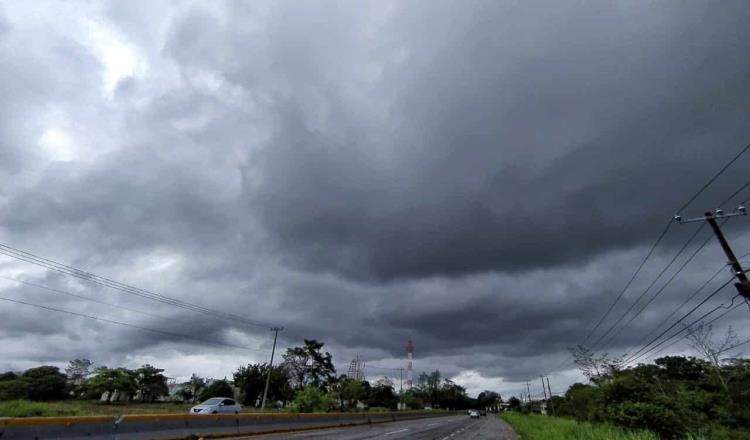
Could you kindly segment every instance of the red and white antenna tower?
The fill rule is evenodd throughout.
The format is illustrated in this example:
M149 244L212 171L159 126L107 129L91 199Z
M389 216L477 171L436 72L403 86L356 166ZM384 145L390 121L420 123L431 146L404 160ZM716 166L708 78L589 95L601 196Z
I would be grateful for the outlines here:
M413 385L413 380L412 363L413 359L414 345L411 339L409 339L406 344L407 362L407 382L406 380L407 389L411 389Z

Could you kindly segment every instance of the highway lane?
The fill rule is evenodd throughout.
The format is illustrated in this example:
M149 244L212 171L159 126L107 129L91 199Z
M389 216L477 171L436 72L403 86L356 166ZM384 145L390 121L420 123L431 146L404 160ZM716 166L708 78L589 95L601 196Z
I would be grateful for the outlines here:
M372 425L326 429L302 432L264 435L248 437L238 437L237 439L255 440L306 439L329 440L401 440L405 439L416 440L520 440L508 425L496 416L490 415L476 419L471 419L467 414L448 417L376 424Z

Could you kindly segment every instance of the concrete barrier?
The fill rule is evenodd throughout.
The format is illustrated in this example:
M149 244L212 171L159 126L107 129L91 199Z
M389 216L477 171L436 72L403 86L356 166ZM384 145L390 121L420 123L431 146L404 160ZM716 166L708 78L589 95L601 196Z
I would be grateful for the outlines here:
M451 412L436 411L432 412L330 413L314 413L310 414L282 413L207 415L128 415L118 418L106 416L78 417L50 417L8 418L0 419L0 440L55 439L78 440L106 439L129 440L158 439L181 439L193 436L202 437L215 437L250 434L255 434L390 422L411 419L446 416L456 414Z

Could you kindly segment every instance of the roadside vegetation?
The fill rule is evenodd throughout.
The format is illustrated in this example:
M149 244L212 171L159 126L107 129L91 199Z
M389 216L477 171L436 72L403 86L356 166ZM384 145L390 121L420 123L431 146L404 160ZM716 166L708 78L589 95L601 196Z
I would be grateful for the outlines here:
M0 372L0 417L27 417L36 416L186 413L191 406L213 397L233 397L242 403L244 412L259 411L269 367L266 363L240 365L230 379L213 380L194 375L182 383L170 383L163 370L148 364L136 369L117 367L97 366L88 359L75 359L62 371L56 366L40 366L21 372ZM270 378L266 411L324 412L329 411L393 411L401 401L407 409L440 408L463 410L467 408L497 408L502 400L496 392L484 391L475 399L468 396L464 388L441 375L439 371L420 374L413 388L402 393L397 392L393 380L385 377L372 381L360 380L337 374L330 354L323 349L324 343L314 340L305 340L303 346L289 348L282 356L282 361L270 368Z
M562 397L553 397L548 412L554 407L556 415L582 422L612 425L627 429L652 431L664 439L702 438L720 440L750 440L750 359L717 356L725 349L711 349L710 331L694 337L705 350L697 350L708 354L702 359L693 357L673 356L658 358L652 363L625 368L620 360L601 355L596 356L584 347L579 347L573 354L580 369L589 379L589 383L574 383ZM732 340L728 335L722 341Z
M62 403L56 402L34 402L26 400L12 400L10 401L4 401L0 402L0 417L40 417L63 416L70 416L93 415L88 413L78 405L67 402Z
M647 431L631 431L605 424L594 424L554 417L531 414L524 414L513 410L500 415L503 419L510 424L523 440L568 440L572 439L581 440L660 440L657 435Z

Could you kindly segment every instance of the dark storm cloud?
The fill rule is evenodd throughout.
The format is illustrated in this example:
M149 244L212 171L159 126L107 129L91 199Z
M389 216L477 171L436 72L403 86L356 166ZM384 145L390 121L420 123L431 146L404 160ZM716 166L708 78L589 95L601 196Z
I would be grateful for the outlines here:
M0 177L0 241L159 293L284 327L282 348L312 337L326 342L341 369L358 354L374 365L401 366L407 337L417 344L417 371L439 368L445 375L512 382L556 370L568 347L580 342L632 273L653 239L676 208L748 140L749 9L744 3L631 5L475 2L269 3L184 4L115 2L99 8L39 10L10 6L0 30L2 102L0 106ZM246 327L39 271L28 265L0 259L1 273L165 316L154 318L0 282L4 295L255 349L236 350L0 303L1 339L9 348L0 368L18 368L84 356L111 365L151 362L176 369L174 374L230 374L239 362L265 361L271 344L267 327ZM617 354L633 348L724 261L713 241L631 326L602 348ZM694 229L676 225L600 333L642 292ZM687 216L712 207L743 182L747 162L740 162L688 209ZM737 250L750 247L745 223L737 220L726 228ZM69 26L51 26L66 14L83 20ZM727 302L724 291L706 306ZM52 132L52 145L39 145Z
M392 49L408 52L404 62L393 65L378 51L373 55L383 71L377 80L362 86L375 101L386 100L387 114L372 131L351 106L361 105L333 90L317 70L297 86L318 95L329 115L322 124L314 122L319 113L304 114L295 98L281 104L277 133L257 159L264 180L248 191L263 220L290 260L303 267L357 277L385 279L517 269L579 262L607 250L631 246L654 236L654 222L662 223L694 187L747 139L747 117L741 110L750 96L747 80L750 64L741 54L749 49L744 6L697 11L686 9L626 10L614 6L563 10L545 17L545 30L535 29L538 17L523 8L508 8L494 2L469 6L422 9L411 3L385 32ZM297 29L297 44L314 52L317 47L305 39L316 22L311 20L308 28ZM323 57L339 49L336 44L323 50ZM304 60L289 69L305 69Z

